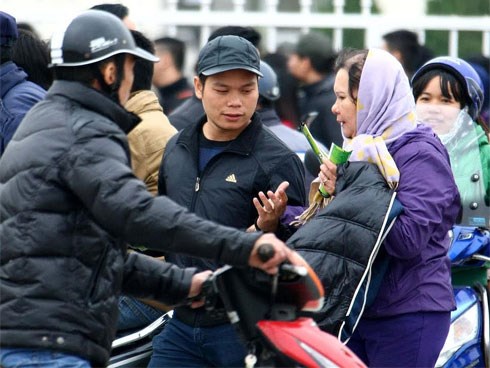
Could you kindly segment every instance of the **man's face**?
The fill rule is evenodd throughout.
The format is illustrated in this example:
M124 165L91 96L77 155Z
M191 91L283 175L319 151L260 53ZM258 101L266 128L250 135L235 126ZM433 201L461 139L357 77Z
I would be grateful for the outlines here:
M242 69L236 69L208 76L203 87L198 77L195 77L194 81L196 96L202 100L203 105L207 118L207 122L204 126L204 133L207 138L213 140L222 141L235 139L248 125L251 117L255 111L258 99L258 78L256 74Z
M153 84L158 87L164 86L163 85L160 80L164 79L166 73L172 62L170 53L162 46L157 45L155 48L155 55L159 58L158 62L154 64Z
M301 81L305 78L305 75L308 70L309 63L309 59L301 56L297 54L293 53L288 59L288 65L287 63L288 69L289 71L292 76Z
M133 70L135 62L135 58L131 55L127 54L125 58L124 67L124 78L121 82L121 84L118 92L120 104L123 105L128 101L134 79L134 72Z

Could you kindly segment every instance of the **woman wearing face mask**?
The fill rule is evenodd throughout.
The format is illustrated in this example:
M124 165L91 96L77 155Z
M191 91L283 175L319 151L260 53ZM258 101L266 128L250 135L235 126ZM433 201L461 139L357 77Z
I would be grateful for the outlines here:
M413 92L416 101L418 117L425 123L431 126L448 150L458 186L462 197L463 205L470 200L468 196L475 192L474 183L470 179L474 171L483 171L481 183L484 187L485 200L486 206L490 206L490 147L488 139L488 129L482 120L478 118L483 102L483 86L481 80L475 70L465 61L459 58L443 56L430 60L415 73L412 80ZM479 156L479 160L469 152L472 147L478 150L475 155Z
M344 139L343 148L352 151L349 161L366 161L375 163L390 187L396 190L398 200L405 210L398 217L383 243L383 250L389 257L388 267L374 300L366 307L348 345L369 367L397 367L434 366L448 332L450 323L450 311L455 307L450 280L450 263L447 254L450 243L448 232L455 220L459 211L459 197L445 149L429 127L417 124L415 117L415 106L408 80L399 62L387 52L375 49L367 50L347 50L340 54L336 64L336 76L334 91L337 98L332 110L341 126ZM329 193L336 195L336 183L341 181L340 169L325 158L321 167L320 179Z
M466 226L483 226L479 223L471 223L476 218L482 218L488 228L490 224L489 220L490 192L490 147L488 139L488 129L482 120L478 117L483 104L483 85L477 73L470 64L459 58L445 56L432 59L422 66L414 75L412 79L413 93L415 97L418 117L425 123L431 126L446 147L450 156L452 169L461 195L463 210L461 225ZM487 271L484 267L480 268L470 267L453 268L452 275L452 281L454 285L472 285L476 280L485 286L487 282Z

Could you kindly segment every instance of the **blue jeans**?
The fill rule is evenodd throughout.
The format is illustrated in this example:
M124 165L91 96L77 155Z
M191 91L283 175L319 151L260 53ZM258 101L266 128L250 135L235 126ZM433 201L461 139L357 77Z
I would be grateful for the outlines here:
M40 349L18 348L0 348L0 366L3 368L13 368L17 367L28 368L91 368L90 362L78 356L61 353L57 351Z
M450 312L418 312L389 317L374 319L362 318L347 345L368 367L434 367L447 336L450 325Z
M125 296L121 296L118 303L119 315L117 325L117 330L120 331L145 327L157 319L165 313L136 299Z
M213 327L192 327L174 318L172 318L161 333L153 338L153 353L148 368L177 367L243 367L246 354L246 348L236 332L235 327L230 324L226 324Z

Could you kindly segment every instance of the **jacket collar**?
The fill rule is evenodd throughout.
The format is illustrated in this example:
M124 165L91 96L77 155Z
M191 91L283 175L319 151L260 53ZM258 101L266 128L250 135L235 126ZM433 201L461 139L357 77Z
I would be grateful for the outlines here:
M27 75L22 68L18 67L15 63L11 62L7 62L2 64L0 70L0 96L4 97L11 88L27 79Z
M119 126L127 135L141 120L138 116L125 110L123 107L110 99L102 93L81 83L61 80L56 80L48 91L47 97L59 95L69 99L79 104L85 108L106 117L107 118Z
M138 115L146 112L153 111L163 112L162 106L160 104L157 95L153 91L149 90L143 90L135 92L131 94L129 99L124 106L126 110L127 110Z
M251 118L251 122L239 136L228 145L225 151L229 152L233 152L244 155L248 155L253 151L255 144L257 135L259 134L261 129L263 129L261 120L259 114L254 113ZM205 116L202 120L183 129L180 133L176 143L185 145L189 150L195 153L194 157L198 157L198 144L200 131L202 131L202 127L207 120Z

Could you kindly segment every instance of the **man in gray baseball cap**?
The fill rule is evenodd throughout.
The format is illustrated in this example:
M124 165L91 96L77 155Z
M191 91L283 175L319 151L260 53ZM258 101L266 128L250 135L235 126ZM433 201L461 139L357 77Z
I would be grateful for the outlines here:
M165 195L204 218L239 229L262 230L266 232L275 232L279 238L284 229L278 221L287 205L300 206L305 205L304 172L300 158L289 149L268 129L264 128L259 114L255 113L259 95L258 80L261 76L259 52L250 42L238 36L218 36L206 44L199 54L197 67L198 75L194 77L195 94L202 102L206 115L200 120L184 128L168 142L159 173L159 194ZM149 367L230 367L243 366L246 349L224 312L209 316L203 308L180 307L175 309L174 316L162 333L153 339L153 354ZM200 270L218 268L220 263L168 253L167 260L180 266L192 265Z
M343 140L340 128L336 120L336 116L331 112L331 108L336 98L333 88L335 77L333 70L336 55L332 47L332 42L326 35L315 32L311 32L300 37L297 42L293 51L288 60L288 69L291 75L298 80L300 85L297 94L297 100L300 117L303 118L311 112L317 112L317 116L310 126L310 130L315 139L319 141L326 147L330 147L332 143L342 145Z
M238 36L226 35L217 38L207 43L202 49L199 54L198 61L198 75L203 75L208 76L227 71L237 69L247 70L261 77L263 76L260 70L260 56L258 51L250 42L243 38Z

